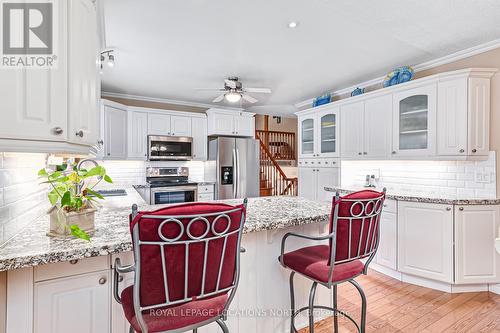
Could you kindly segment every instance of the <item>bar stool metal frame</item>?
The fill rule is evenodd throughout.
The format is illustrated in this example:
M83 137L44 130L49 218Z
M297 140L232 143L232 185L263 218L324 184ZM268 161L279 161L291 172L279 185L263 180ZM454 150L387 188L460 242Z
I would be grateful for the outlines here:
M178 333L192 330L196 333L198 328L216 322L224 333L230 332L225 323L227 310L233 299L238 286L240 273L240 253L245 252L241 245L242 232L245 220L247 201L246 197L243 202L243 207L237 207L225 211L196 215L162 215L144 214L141 218L162 220L157 231L161 241L142 241L139 237L139 222L133 227L132 236L134 259L135 263L127 266L122 266L119 257L115 261L113 293L116 301L122 305L118 283L120 274L134 272L133 300L135 315L142 333L148 333L149 329L143 317L143 311L168 307L218 295L225 293L229 294L228 299L221 314L199 323L190 326L164 331L162 333ZM141 254L140 248L144 245L157 245L161 247L162 268L166 302L143 307L140 300ZM167 282L164 247L173 245L185 245L186 256L184 278L184 298L173 301L169 301L169 290ZM188 258L190 245L204 243L205 249L203 267L203 274L201 291L200 295L188 297L187 290L189 263ZM218 269L217 285L215 290L205 294L205 281L207 269L207 250L209 242L220 239L224 239L220 263ZM237 233L236 253L233 282L227 287L220 289L220 282L227 242L228 237ZM162 229L164 225L171 222L176 223L181 227L181 231L177 237L170 239L162 234ZM195 237L190 232L190 226L197 221L205 222L208 229L205 234ZM229 214L242 211L241 217L238 228L231 231L231 221ZM215 225L221 219L227 219L228 227L219 233L215 229ZM132 209L132 222L139 213L137 205L133 204ZM182 224L181 219L190 219L186 227ZM180 240L183 235L187 236L189 240ZM211 231L214 236L204 238ZM131 324L129 333L135 332ZM209 223L208 218L213 218L212 224Z
M360 333L365 333L366 321L366 297L362 288L354 279L358 276L362 274L366 275L370 264L374 257L378 248L380 233L380 217L384 204L386 189L384 188L382 194L378 197L367 199L350 199L340 197L339 192L336 192L334 206L332 210L333 218L330 233L324 236L315 237L294 233L288 233L283 236L281 247L281 254L279 259L282 266L291 270L289 281L291 304L291 315L290 332L294 333L298 332L295 326L295 317L300 313L306 310L309 310L309 333L314 333L314 309L328 310L334 312L334 332L338 333L338 315L342 315L351 321ZM286 265L284 260L286 241L290 237L295 237L315 241L330 241L330 247L328 281L326 283L295 271ZM361 308L361 323L359 324L350 316L337 308L337 286L345 282L349 282L356 288L360 295L362 303ZM309 302L308 306L295 310L294 282L294 277L296 273L301 275L313 281L309 295ZM336 281L332 281L335 265L336 265L364 258L368 258L365 263L362 272L345 280ZM349 252L348 257L336 262L337 228L339 220L349 220L349 240L348 245ZM314 305L314 300L318 284L322 285L329 289L333 289L333 307L318 305ZM353 239L351 234L352 222L355 220L361 220L361 230L358 241L358 251L353 256L351 253L351 247ZM348 202L352 203L349 211L351 216L339 216L339 207L342 202ZM363 229L367 220L369 221L368 230L365 249L362 249ZM369 244L368 239L372 227L377 228L372 234L372 240ZM353 214L353 207L361 207L359 213ZM372 209L368 212L368 205L372 205Z

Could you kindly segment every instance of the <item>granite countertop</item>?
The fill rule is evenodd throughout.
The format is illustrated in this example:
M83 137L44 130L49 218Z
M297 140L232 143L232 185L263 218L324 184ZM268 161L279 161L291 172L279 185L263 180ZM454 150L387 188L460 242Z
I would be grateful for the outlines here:
M149 206L133 188L128 188L127 196L117 197L107 197L96 214L96 230L90 242L77 239L58 239L45 236L49 226L49 217L45 215L36 220L11 239L0 248L0 271L10 270L50 263L54 263L76 259L106 255L132 250L131 238L128 223L128 217L131 212L131 207L134 203L138 204L140 210L153 210L162 206ZM247 216L243 232L245 233L286 228L291 226L326 221L330 215L331 204L312 201L296 197L279 196L281 197L271 197L249 198L247 208ZM240 204L243 200L219 200L229 204Z
M410 193L395 193L387 192L386 198L394 200L415 202L430 203L442 204L461 205L495 205L500 204L500 199L470 199L454 197L441 197L430 195L431 196L421 195L417 195ZM325 191L334 192L338 191L343 194L351 193L356 191L368 189L372 189L378 191L382 191L382 188L352 188L330 187L324 187Z

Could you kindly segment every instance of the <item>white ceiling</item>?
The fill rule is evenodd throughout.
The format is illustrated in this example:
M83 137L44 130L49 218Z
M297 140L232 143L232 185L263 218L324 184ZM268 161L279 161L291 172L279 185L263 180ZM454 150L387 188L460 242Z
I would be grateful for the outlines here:
M251 87L269 87L274 91L271 95L254 94L259 100L256 110L278 113L293 112L293 104L325 92L343 88L384 74L400 65L420 63L496 39L500 38L500 1L494 0L360 0L354 1L298 0L104 0L104 6L107 47L116 49L116 66L103 74L103 91L210 104L218 92L196 91L201 87L221 87L224 77L235 75L240 77L244 85ZM287 28L289 21L299 21L299 27L294 29Z

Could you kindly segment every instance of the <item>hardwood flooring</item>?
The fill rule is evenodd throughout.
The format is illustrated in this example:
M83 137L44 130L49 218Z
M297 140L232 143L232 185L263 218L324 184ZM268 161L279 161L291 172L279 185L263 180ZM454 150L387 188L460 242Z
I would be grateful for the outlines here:
M401 282L371 270L367 276L361 276L357 280L362 286L367 297L367 332L403 332L407 333L420 332L424 333L441 332L500 332L500 295L486 292L479 292L455 294L450 294ZM360 298L353 286L348 283L344 283L338 287L338 308L349 314L359 323L360 313ZM333 318L328 318L315 324L315 333L333 333ZM339 317L339 332L356 332L356 327L345 318ZM309 331L307 327L299 332L304 333Z

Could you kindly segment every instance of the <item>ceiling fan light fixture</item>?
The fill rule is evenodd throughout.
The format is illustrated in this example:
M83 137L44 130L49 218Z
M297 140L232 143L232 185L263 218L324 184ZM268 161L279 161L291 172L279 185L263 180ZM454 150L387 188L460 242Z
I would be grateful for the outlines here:
M297 27L299 24L297 21L292 21L288 23L288 27L292 29Z
M226 102L227 101L231 103L236 103L240 101L242 97L240 93L236 92L230 92L226 94L225 95Z

